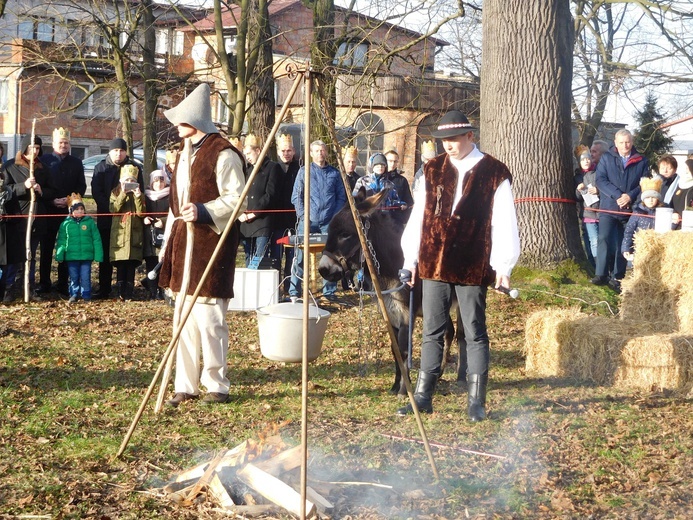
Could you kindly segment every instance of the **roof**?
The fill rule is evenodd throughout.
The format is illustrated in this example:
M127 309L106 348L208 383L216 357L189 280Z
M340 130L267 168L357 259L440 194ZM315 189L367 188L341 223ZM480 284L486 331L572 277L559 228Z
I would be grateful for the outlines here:
M422 34L404 27L371 17L358 12L335 6L336 12L349 13L357 15L366 20L370 20L386 26L393 27L402 32L418 38ZM241 15L241 10L239 6L235 4L231 4L231 9L225 9L222 13L222 21L223 27L227 29L236 28ZM269 16L273 17L288 9L303 5L300 0L272 0L269 4ZM210 10L208 16L201 20L193 24L194 28L199 31L214 31L214 15L213 10ZM428 38L436 45L441 46L448 46L450 43L439 38L432 37ZM193 28L188 26L187 28L181 28L181 30L193 30Z
M682 118L663 124L658 128L661 129L666 129L676 125L682 123L693 120L693 115L692 115Z

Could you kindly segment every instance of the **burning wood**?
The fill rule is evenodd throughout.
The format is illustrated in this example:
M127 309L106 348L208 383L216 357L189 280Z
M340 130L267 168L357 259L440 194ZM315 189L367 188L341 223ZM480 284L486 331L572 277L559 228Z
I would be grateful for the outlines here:
M283 450L280 438L269 437L261 444L248 440L230 450L223 451L211 460L197 465L182 472L161 490L176 504L188 507L202 503L209 505L216 511L248 517L264 515L282 508L295 515L300 515L301 496L294 486L297 479L293 474L301 466L301 446ZM334 508L333 504L315 490L316 486L307 488L305 510L308 517L315 517L318 512L325 513Z

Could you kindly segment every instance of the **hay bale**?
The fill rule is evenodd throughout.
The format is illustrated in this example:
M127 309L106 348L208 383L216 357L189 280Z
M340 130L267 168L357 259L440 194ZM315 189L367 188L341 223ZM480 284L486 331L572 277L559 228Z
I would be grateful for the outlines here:
M601 385L612 385L624 388L655 389L669 389L690 392L693 387L693 336L689 334L652 334L653 330L647 323L637 323L621 320L584 314L577 308L538 311L530 315L526 323L525 340L526 374L542 377L565 377L591 381Z
M679 390L685 393L689 392L693 386L693 336L689 335L675 334L663 335L653 335L636 337L627 342L621 353L621 359L614 378L614 385L619 387L653 389L657 390L665 388Z
M581 312L576 308L540 311L531 315L526 322L525 337L526 372L543 377L567 377L593 381L598 384L608 385L613 383L614 375L618 368L622 350L627 342L633 337L641 334L647 326L599 316L590 316Z
M660 234L649 230L636 233L636 252L633 273L625 279L622 284L623 292L621 308L621 318L626 321L650 322L656 331L668 333L678 331L682 333L693 333L693 263L688 260L693 247L693 233L675 232Z
M570 308L566 309L552 309L535 312L528 317L525 324L525 341L524 352L526 360L525 368L528 373L546 377L557 376L561 366L560 351L559 345L565 342L565 338L558 337L556 324L566 322L572 322L581 318L585 315L577 308Z

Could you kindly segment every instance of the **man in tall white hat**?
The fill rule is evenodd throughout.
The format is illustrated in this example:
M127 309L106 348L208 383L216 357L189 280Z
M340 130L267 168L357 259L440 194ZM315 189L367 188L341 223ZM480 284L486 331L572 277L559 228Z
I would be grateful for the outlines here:
M245 184L243 155L222 137L212 121L209 85L203 83L177 106L163 113L176 126L182 141L181 150L171 182L169 216L166 223L159 286L170 288L175 295L174 327L181 312L181 307L196 290L213 252L234 211L238 207ZM199 398L201 383L208 391L201 402L208 404L228 402L230 382L225 375L228 345L228 327L225 317L230 299L232 298L236 255L239 239L238 231L235 226L224 243L180 336L176 357L175 394L166 404L174 408L186 401ZM202 355L203 365L200 373L200 351Z
M442 117L432 137L441 139L445 152L427 162L415 196L414 208L401 239L404 258L400 279L410 283L415 275L422 280L423 333L420 369L414 396L418 409L425 413L433 413L432 400L441 369L446 321L449 314L453 291L457 298L464 330L467 355L468 418L475 423L486 418L485 406L490 352L485 313L487 287L509 288L509 277L520 253L519 235L511 185L511 175L506 165L489 155L479 151L474 142L476 128L460 110L452 110ZM409 404L397 411L399 416L414 412Z

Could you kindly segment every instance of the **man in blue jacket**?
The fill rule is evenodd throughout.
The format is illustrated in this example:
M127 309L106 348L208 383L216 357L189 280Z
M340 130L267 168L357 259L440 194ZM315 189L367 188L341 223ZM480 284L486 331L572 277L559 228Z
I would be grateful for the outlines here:
M625 275L627 262L620 252L624 231L634 204L640 193L640 179L649 173L648 161L633 148L633 137L630 131L621 128L615 135L614 142L615 146L602 155L596 171L596 182L600 195L600 206L599 231L595 277L590 281L596 285L609 284L615 291L620 291L620 281Z
M330 221L346 202L346 194L339 170L327 164L327 148L325 143L319 139L311 143L310 152L312 161L310 165L310 204L309 227L311 233L326 233ZM304 192L305 167L301 167L298 172L293 189L291 201L296 209L298 222L297 235L302 237L305 223ZM301 279L303 275L303 249L298 249L293 267L289 292L289 297L296 298L301 296ZM323 287L323 296L329 300L334 300L337 287L337 283L325 281Z

